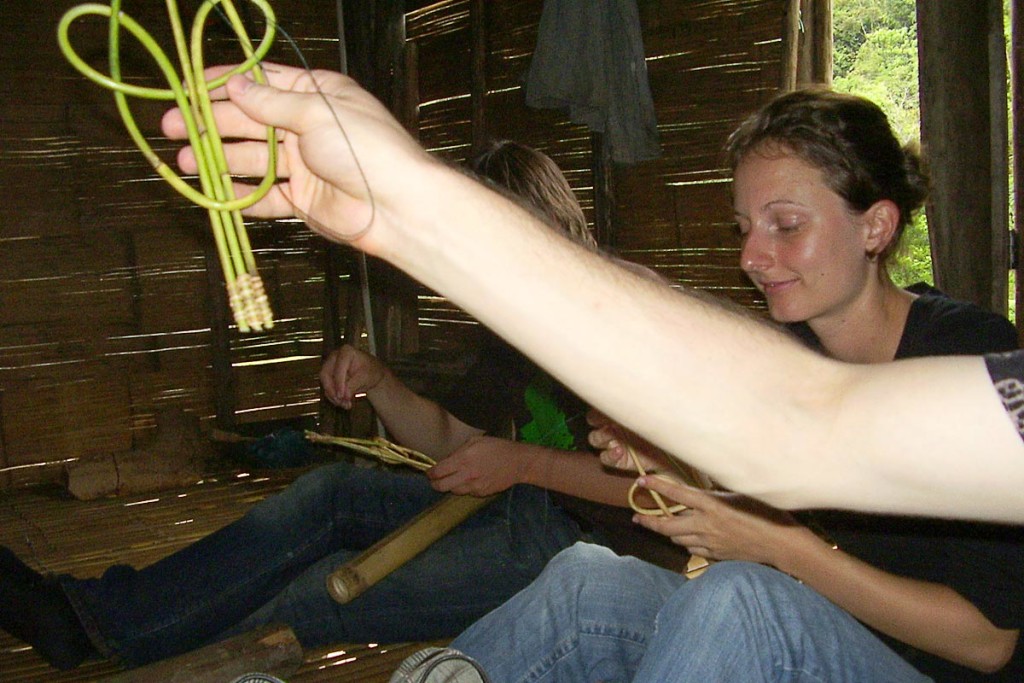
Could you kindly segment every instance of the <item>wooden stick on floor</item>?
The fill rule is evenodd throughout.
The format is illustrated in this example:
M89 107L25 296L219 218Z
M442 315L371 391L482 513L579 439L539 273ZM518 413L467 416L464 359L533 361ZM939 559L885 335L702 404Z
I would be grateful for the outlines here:
M304 658L302 648L291 629L281 624L271 624L188 653L102 679L106 683L224 683L247 673L261 671L284 677L290 676L302 665Z

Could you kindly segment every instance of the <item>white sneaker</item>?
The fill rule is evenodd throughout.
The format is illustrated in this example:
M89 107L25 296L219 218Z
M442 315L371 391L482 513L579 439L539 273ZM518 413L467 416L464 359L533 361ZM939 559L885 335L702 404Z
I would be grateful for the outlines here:
M490 680L477 662L470 657L456 650L449 648L430 647L419 651L406 658L391 677L389 683L490 683Z

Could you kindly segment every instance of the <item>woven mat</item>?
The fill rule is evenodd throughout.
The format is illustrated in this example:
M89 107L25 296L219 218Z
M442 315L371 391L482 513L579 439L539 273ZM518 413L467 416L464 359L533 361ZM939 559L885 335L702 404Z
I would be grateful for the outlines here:
M194 486L147 495L136 495L85 502L69 499L57 488L39 488L0 492L0 541L40 571L72 573L80 577L97 576L113 562L144 566L236 519L257 501L285 487L298 473L294 471L276 471L269 473L226 473L210 476ZM288 679L289 683L346 682L385 683L400 661L423 645L419 644L381 645L343 645L306 652L306 663ZM34 651L0 630L0 679L3 683L97 681L117 672L117 667L105 662L87 664L69 672L60 672L48 666Z

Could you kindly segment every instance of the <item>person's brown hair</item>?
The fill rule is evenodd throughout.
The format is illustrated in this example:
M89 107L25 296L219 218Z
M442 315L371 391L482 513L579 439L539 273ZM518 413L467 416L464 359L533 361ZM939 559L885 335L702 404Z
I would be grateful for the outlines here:
M792 154L821 171L825 183L845 201L851 210L862 213L879 200L891 200L899 210L899 223L890 242L877 256L883 265L897 249L904 230L924 203L928 193L928 177L916 145L900 146L885 114L876 104L865 98L818 88L811 88L789 92L777 97L743 122L729 138L726 147L730 167L733 172L748 154Z
M585 216L571 187L562 172L552 159L538 150L520 143L508 140L497 140L490 143L469 161L470 169L496 187L509 193L546 218L551 225L574 240L590 248L597 248L596 241L589 228Z

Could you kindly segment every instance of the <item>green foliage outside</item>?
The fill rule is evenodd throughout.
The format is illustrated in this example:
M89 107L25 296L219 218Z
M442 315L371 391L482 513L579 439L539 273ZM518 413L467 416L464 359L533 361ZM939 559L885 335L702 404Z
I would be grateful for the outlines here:
M920 125L915 0L833 0L834 86L836 90L857 94L873 100L885 111L896 134L905 143L916 143L920 136ZM906 285L921 281L933 283L931 256L926 219L923 214L917 217L904 235L901 251L891 264L891 273L897 284Z
M898 137L906 143L920 140L920 127L915 0L833 0L834 81L833 86L836 90L858 94L873 100L885 111ZM918 216L903 237L901 251L891 264L891 273L895 282L903 286L921 281L933 283L931 256L926 216ZM1012 321L1015 308L1013 277L1011 272L1009 312ZM1009 31L1009 2L1004 0L1004 28ZM1015 219L1011 212L1011 226Z

